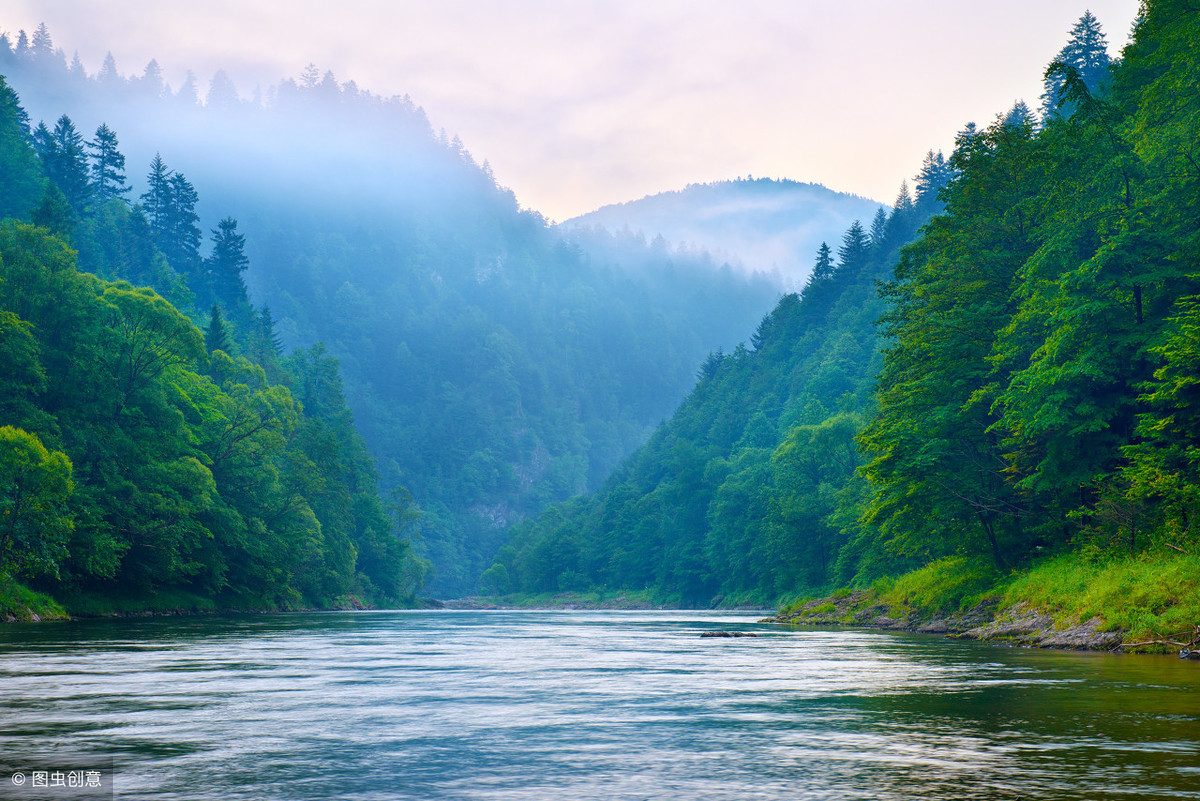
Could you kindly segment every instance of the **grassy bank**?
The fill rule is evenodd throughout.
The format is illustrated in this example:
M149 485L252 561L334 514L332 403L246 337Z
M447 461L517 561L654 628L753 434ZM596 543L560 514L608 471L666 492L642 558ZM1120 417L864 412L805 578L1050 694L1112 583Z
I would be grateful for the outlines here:
M62 606L49 596L33 591L6 577L0 577L0 622L66 619L68 615Z
M1036 613L1052 620L1052 628L1063 629L1093 621L1095 630L1119 633L1126 649L1164 651L1189 645L1200 636L1200 557L1184 554L1165 556L1103 556L1070 554L1043 561L1026 570L1003 575L983 559L945 558L904 576L877 580L870 588L854 591L843 589L824 599L796 601L780 610L780 618L799 622L861 624L882 621L886 626L917 629L939 619L966 620L972 628L983 618L999 622Z

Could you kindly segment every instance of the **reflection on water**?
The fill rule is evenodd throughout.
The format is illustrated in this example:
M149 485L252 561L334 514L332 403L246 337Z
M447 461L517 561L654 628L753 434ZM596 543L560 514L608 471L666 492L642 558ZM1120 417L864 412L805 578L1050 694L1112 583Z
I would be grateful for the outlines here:
M115 756L117 797L167 799L1056 799L1200 798L1200 665L1168 657L1131 657L1008 649L922 637L851 631L788 631L753 623L751 616L686 612L499 612L419 611L97 621L0 628L0 754L44 762L59 754ZM718 628L756 630L758 638L699 638L700 631Z

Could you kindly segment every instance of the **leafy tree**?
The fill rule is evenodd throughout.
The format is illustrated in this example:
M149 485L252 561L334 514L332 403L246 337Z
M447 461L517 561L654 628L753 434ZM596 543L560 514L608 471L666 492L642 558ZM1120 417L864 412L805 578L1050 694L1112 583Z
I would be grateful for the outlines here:
M66 544L73 525L67 502L73 489L70 461L64 453L47 450L36 435L8 425L0 427L0 572L33 575L45 574L57 576L59 563L66 555Z

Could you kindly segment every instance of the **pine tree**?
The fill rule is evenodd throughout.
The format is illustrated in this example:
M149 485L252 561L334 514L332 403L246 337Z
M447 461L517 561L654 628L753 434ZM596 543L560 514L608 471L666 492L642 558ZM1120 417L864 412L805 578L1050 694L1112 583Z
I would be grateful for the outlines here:
M217 303L213 303L210 312L210 321L205 330L205 347L210 354L218 350L227 353L232 353L232 339L226 322Z
M111 52L108 52L100 70L96 77L97 83L102 87L109 89L117 88L124 84L124 80L117 70L116 64Z
M235 309L247 303L247 289L241 274L249 267L249 261L244 252L245 237L237 232L237 220L228 217L220 221L217 229L212 230L213 252L207 261L207 272L216 300L224 304L226 308Z
M1087 10L1070 32L1070 39L1051 64L1060 64L1074 71L1093 96L1103 89L1108 77L1109 60L1106 39L1097 19ZM1045 121L1061 117L1069 117L1074 109L1065 96L1065 81L1061 72L1048 70L1044 83L1044 92L1042 96L1042 116Z
M142 77L133 81L141 93L156 99L163 97L166 92L166 88L161 69L156 60L152 59L146 66Z
M92 152L92 165L91 170L93 187L98 201L104 203L114 198L121 197L131 190L126 184L125 167L125 156L118 151L119 142L117 136L105 123L96 130L94 141L87 143Z
M46 24L43 22L39 24L34 33L30 47L30 52L33 57L40 62L52 57L54 53L53 43Z
M838 252L838 264L839 270L856 269L864 265L869 253L869 240L860 222L856 219L843 236L843 240Z
M871 248L877 251L884 250L887 237L887 214L882 206L877 210L873 218L869 235Z
M160 242L160 247L173 267L183 275L194 275L199 272L201 262L199 253L202 240L202 232L198 225L199 217L195 210L199 198L195 188L181 173L175 172L168 178L169 194L164 241Z
M275 330L275 324L269 307L264 305L261 310L256 316L251 330L250 341L251 357L259 364L265 368L275 365L283 353L283 346Z
M916 204L927 207L935 203L939 192L948 182L949 172L945 159L941 151L935 152L929 149L921 168L915 180L916 190Z
M1033 128L1036 124L1036 119L1033 113L1024 101L1017 101L1014 105L1004 117L1003 124L1008 127L1016 127L1020 128L1027 127Z
M156 153L147 176L147 190L139 197L150 223L151 230L156 238L164 236L166 232L171 193L169 181L172 174L162 159L160 154Z
M84 212L91 194L91 188L88 178L88 168L83 139L68 116L64 114L58 121L52 132L47 129L44 123L40 123L34 134L34 147L42 160L44 173L62 192L78 216Z
M832 277L834 270L834 266L831 254L831 250L826 242L822 242L818 250L810 281L816 281L826 279Z
M218 70L214 75L211 81L209 90L207 94L205 104L207 108L227 111L235 109L240 105L240 100L235 86L224 70Z

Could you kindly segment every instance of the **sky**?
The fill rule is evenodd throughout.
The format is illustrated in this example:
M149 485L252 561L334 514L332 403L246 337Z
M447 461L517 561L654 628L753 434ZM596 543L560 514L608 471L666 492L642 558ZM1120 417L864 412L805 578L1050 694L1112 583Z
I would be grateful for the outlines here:
M139 74L153 57L176 89L190 68L205 91L215 71L224 68L244 97L300 73L310 62L379 95L408 95L425 110L434 126L459 135L478 162L487 159L500 183L514 190L521 204L558 221L610 204L699 183L749 176L794 179L890 202L929 149L950 151L956 132L969 122L985 125L1021 98L1036 110L1042 89L1041 76L1086 8L1099 18L1114 57L1125 43L1137 9L1136 0L823 0L340 0L203 0L0 0L0 30L14 34L47 23L55 44L95 74L110 51L123 75Z

